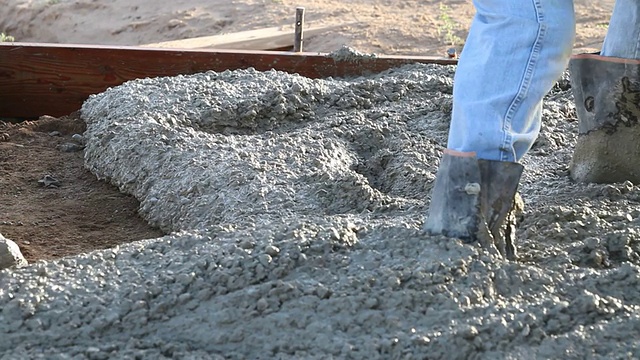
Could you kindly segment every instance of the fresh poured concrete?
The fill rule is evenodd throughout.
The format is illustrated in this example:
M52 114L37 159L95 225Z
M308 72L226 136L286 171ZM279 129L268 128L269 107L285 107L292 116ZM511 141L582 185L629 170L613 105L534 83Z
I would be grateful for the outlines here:
M235 71L133 81L89 98L81 110L87 124L85 161L91 171L139 199L143 217L173 234L116 248L0 272L0 352L7 358L52 358L331 359L623 359L640 357L640 188L630 182L611 185L573 184L567 172L578 131L570 91L557 86L547 98L540 138L523 162L525 169L520 189L527 206L519 234L520 262L510 262L455 239L425 235L421 229L429 202L429 193L446 139L450 114L453 67L415 65L368 77L315 80L277 72Z

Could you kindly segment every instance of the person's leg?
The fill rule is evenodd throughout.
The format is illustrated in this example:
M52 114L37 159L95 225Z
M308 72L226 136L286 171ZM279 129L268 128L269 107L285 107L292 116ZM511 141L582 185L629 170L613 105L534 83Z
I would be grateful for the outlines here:
M469 241L478 241L485 246L511 259L516 258L515 244L515 210L519 208L516 193L523 167L516 163L530 148L540 129L542 99L565 69L571 53L575 32L575 20L572 0L474 0L477 12L459 62L454 80L453 111L449 134L448 147L445 151L434 183L429 211L424 227L428 233L460 238Z
M447 148L463 152L474 151L480 159L506 161L517 161L528 151L538 135L540 124L540 106L542 99L565 69L570 57L575 34L575 19L572 0L475 0L476 13L464 48L461 54L454 81L453 113Z
M608 30L601 51L602 56L623 58L630 59L640 59L640 0L617 0L609 24Z

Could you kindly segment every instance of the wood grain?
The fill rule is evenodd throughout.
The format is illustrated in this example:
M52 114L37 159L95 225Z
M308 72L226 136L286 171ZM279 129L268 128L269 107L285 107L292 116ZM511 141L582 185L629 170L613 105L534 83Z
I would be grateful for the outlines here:
M272 27L260 29L219 35L206 36L141 45L141 47L150 48L179 49L214 49L237 50L267 50L290 49L294 47L295 33L294 28ZM332 25L310 28L304 30L305 37L309 38L325 32L338 29L353 24L353 23L338 25Z
M129 80L140 78L191 74L210 70L219 71L252 68L262 71L273 69L302 75L310 78L347 77L376 73L410 63L456 64L455 60L434 57L398 56L361 57L350 59L336 59L326 54L278 52L271 51L155 49L135 47L25 43L0 43L0 117L36 118L42 115L61 116L77 111L88 97Z

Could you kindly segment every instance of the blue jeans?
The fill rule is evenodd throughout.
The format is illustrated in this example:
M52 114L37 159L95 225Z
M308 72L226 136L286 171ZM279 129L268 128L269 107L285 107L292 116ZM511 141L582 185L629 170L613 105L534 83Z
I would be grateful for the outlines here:
M539 133L541 122L542 99L565 69L571 56L575 33L575 18L572 0L474 0L476 11L464 49L461 54L454 80L453 109L447 148L464 152L476 152L478 158L502 161L518 161L528 152ZM629 58L638 58L640 26L640 0L617 0L601 55Z

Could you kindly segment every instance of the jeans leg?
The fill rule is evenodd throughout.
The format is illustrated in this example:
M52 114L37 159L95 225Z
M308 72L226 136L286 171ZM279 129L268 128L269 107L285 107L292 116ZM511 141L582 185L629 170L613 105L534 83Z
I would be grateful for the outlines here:
M605 56L632 59L640 59L640 0L617 0L615 4L613 13L610 20L608 29L601 52L601 55Z
M464 152L476 152L478 158L502 161L517 161L529 150L536 138L540 129L542 99L565 69L571 54L575 33L575 18L572 0L474 0L476 12L464 49L461 54L454 80L453 110L448 142L448 148Z

